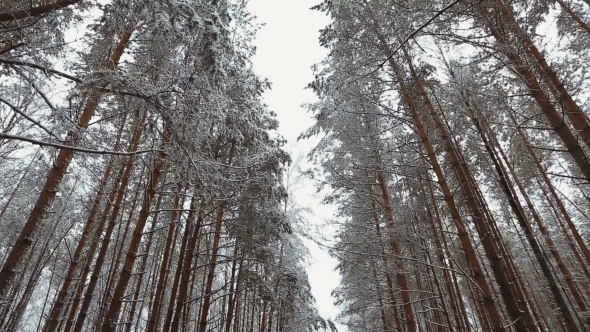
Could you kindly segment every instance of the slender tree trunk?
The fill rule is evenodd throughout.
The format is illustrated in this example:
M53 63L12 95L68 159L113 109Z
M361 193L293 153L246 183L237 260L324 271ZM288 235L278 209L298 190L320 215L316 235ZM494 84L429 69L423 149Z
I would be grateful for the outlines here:
M390 239L389 244L392 250L393 254L399 257L397 265L398 270L396 275L397 283L401 289L400 296L403 302L402 305L404 309L405 318L408 331L413 332L417 331L417 327L415 319L415 316L409 291L407 278L404 271L404 265L401 257L402 255L398 242L394 239ZM383 201L388 228L393 229L394 227L394 220L393 211L390 200L389 192L381 169L377 169L377 178Z
M539 264L542 272L548 283L554 298L568 326L568 330L573 331L579 331L572 314L552 272L549 263L546 259L536 239L522 207L518 201L514 193L514 188L509 178L505 169L496 156L496 152L491 145L480 123L477 118L473 117L472 119L493 164L499 178L500 184L509 202L511 208L519 224L523 231L528 243L531 247L535 258ZM586 311L587 309L581 297L578 304L582 310Z
M110 179L115 156L109 162L102 179L99 184L98 189L82 233L79 240L71 260L59 293L51 309L49 317L46 321L43 328L43 332L55 331L60 323L59 317L61 313L68 295L69 288L73 280L74 275L78 268L83 251L86 245L87 240L94 225L96 215L100 209L100 205L103 199L104 191ZM118 132L114 149L118 150L120 140L124 126L126 122L126 116ZM142 121L138 122L140 126Z
M426 210L429 223L439 263L443 266L442 273L446 290L448 294L452 312L459 332L470 331L467 318L464 322L458 303L461 299L461 294L455 294L460 291L458 288L455 290L451 281L448 268L447 260L444 255L447 250L444 249L438 234L444 239L444 235L437 231L437 226L442 229L442 225L436 204L434 193L430 184L426 184L429 186L430 194L430 200L435 207L435 215L433 216L429 205L426 206ZM432 272L434 275L437 288L440 295L443 306L445 317L448 317L448 312L440 288L440 283L433 268ZM422 192L422 198L426 203L428 200L426 193ZM449 317L447 319L451 332L452 330L452 324ZM432 259L427 251L427 255L432 264Z
M102 332L114 332L116 328L116 323L125 295L125 291L132 273L133 268L136 258L137 251L143 234L143 230L147 221L151 204L156 192L156 187L159 183L159 179L162 172L163 160L166 156L165 152L159 150L156 154L152 171L139 215L131 239L130 244L126 252L125 263L116 287L114 293L112 302L102 325ZM163 145L169 143L170 139L170 129L165 126L163 136Z
M574 282L568 269L544 223L538 213L514 169L514 168L507 158L502 148L494 137L492 137L492 141L496 149L499 153L512 176L521 194L524 198L530 212L546 242L547 246L555 261L565 281L568 288L572 294L576 303L582 311L587 311L588 309L584 299L578 288Z
M30 8L12 11L0 12L0 22L7 22L26 18L37 17L41 16L46 15L54 11L60 10L74 4L80 2L80 0L59 0L54 2Z
M580 248L586 260L587 264L590 264L590 251L581 236L571 218L561 199L557 193L555 188L551 182L536 153L531 146L526 135L519 126L513 114L510 111L509 114L524 144L536 165L546 185L546 186L562 214L576 242Z
M225 203L219 204L218 212L216 217L215 230L213 242L212 247L209 271L208 270L207 280L204 292L203 306L199 323L198 332L206 332L207 328L208 318L211 301L212 289L213 281L215 274L215 270L217 263L217 256L221 235L221 231L224 211L225 207ZM264 331L264 328L261 328L261 331Z
M144 278L146 272L148 259L150 255L155 229L156 229L158 213L156 213L153 218L150 231L148 233L148 237L146 241L145 249L145 253L143 254L142 261L139 268L139 272L136 273L138 279L136 283L132 301L131 302L131 307L129 311L129 317L126 322L126 328L130 328L134 318L137 305L137 302L141 301L142 303L146 300L144 298L140 300L139 297ZM163 195L159 195L158 200L156 204L156 211L158 211L160 206ZM97 322L96 326L99 326L100 322Z
M371 258L369 258L372 272L373 276L373 282L376 286L376 292L377 302L379 306L380 315L383 329L383 331L388 332L393 332L388 322L385 308L383 299L381 295L381 289L375 266L375 264Z
M543 91L539 82L532 71L519 55L512 50L511 42L504 33L504 30L500 23L495 23L488 10L478 5L485 24L487 24L491 32L498 41L505 49L504 53L513 64L516 70L524 79L530 94L535 100L549 121L552 127L561 139L576 163L587 180L590 181L590 163L585 153L578 143L578 139L570 129L558 110L555 107L548 97ZM549 76L553 77L549 83L556 86L557 92L561 94L564 108L574 127L579 131L588 147L590 143L590 128L586 117L575 103L569 94L565 89L557 77L555 72L551 70L547 64L541 65L540 60L544 61L540 53L526 36L520 36L525 39L524 43L532 53L539 53L535 57L542 69L546 71L544 76ZM504 15L508 15L506 6L502 2L500 6Z
M229 290L228 309L226 318L224 323L225 325L225 332L230 332L232 320L234 315L235 301L237 297L234 293L235 289L234 287L236 275L237 263L238 245L236 241L234 252L233 255L234 261L233 259L231 273L229 284ZM239 276L239 271L238 274Z
M502 320L496 306L490 287L485 279L483 271L478 259L472 243L466 231L466 227L458 210L451 191L436 157L434 148L419 117L413 98L407 90L404 84L397 65L391 57L391 50L382 42L385 55L390 59L389 62L397 77L400 84L402 95L410 110L411 116L432 165L446 202L456 227L458 235L473 277L476 281L482 293L482 302L487 314L488 314L494 331L504 331L502 324ZM495 249L491 250L489 237L480 235L482 239L487 239L487 254L493 258L499 258ZM458 175L463 175L459 170L458 162L455 157L452 161L453 168ZM463 183L465 179L459 178ZM448 144L446 144L448 150L450 150ZM495 259L497 265L499 259Z
M192 251L194 249L189 246L192 230L198 226L192 226L193 220L197 206L197 197L195 192L190 205L190 210L185 223L185 230L182 241L180 251L180 256L177 263L175 274L169 300L165 321L163 327L162 331L169 331L173 316L177 295L178 288L183 269L183 261L188 250ZM153 327L157 330L157 325Z
M394 287L393 282L391 276L389 272L389 265L385 255L385 251L380 254L386 280L387 291L389 296L389 303L391 307L396 330L397 331L403 331L402 325L399 316L395 299ZM384 249L383 237L381 233L380 221L375 202L375 199L371 198L371 205L376 234L379 241L379 247ZM373 193L373 185L371 185L370 193ZM375 178L371 178L371 182L375 182Z
M21 256L28 251L33 242L32 238L33 234L39 223L43 221L46 212L52 202L67 171L73 156L73 150L69 149L62 149L59 153L52 169L50 170L43 188L33 209L18 238L12 248L0 272L0 298L4 296L16 271L18 265L21 261ZM99 99L102 93L100 88L91 88L86 99L86 104L82 112L78 121L78 127L82 129L86 128L99 102ZM128 23L119 41L117 46L111 55L106 69L111 71L115 69L129 41L133 31L133 24ZM69 145L76 146L81 138L79 131L70 131L68 135L67 141ZM105 88L106 83L100 87Z
M168 227L168 232L161 265L158 277L158 281L148 322L147 331L155 331L158 325L162 299L164 294L165 287L167 283L168 270L170 266L171 256L170 252L173 250L173 241L176 230L176 226L178 218L178 212L180 201L180 196L182 192L182 184L178 182L177 189L177 194L174 201L172 214L170 223Z
M581 17L571 9L571 7L562 0L555 0L570 17L584 30L588 33L590 34L590 27L587 23L583 21Z
M87 316L90 305L105 259L110 243L112 233L116 225L122 202L124 198L135 159L135 156L130 156L120 170L115 183L119 185L117 189L116 185L103 211L99 227L100 232L97 232L97 239L91 246L90 252L93 254L99 242L98 240L107 219L109 220L99 251L91 278L85 294L79 314L78 314L74 328L74 332L80 332ZM144 123L147 118L147 111L145 111L143 117L141 125L136 130L132 143L131 143L133 151L137 149L144 129ZM82 287L90 271L91 259L91 255L87 261L80 283L80 287ZM67 322L65 331L69 331L73 322L73 316ZM71 315L75 315L78 303L74 303L71 310ZM112 212L109 219L109 212L112 207ZM114 201L114 204L109 203Z

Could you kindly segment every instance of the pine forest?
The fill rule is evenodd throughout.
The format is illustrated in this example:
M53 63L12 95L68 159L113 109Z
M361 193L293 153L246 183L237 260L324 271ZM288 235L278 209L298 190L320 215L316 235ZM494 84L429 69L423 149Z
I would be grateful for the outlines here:
M295 158L279 128L278 114L263 99L273 84L255 71L256 35L263 25L248 8L248 0L1 0L0 11L0 331L45 331L348 332L590 331L590 0L320 0L309 10L327 17L330 23L313 37L328 55L309 69L311 80L306 88L317 97L304 105L299 116L313 118L313 124L302 130L298 141L314 142L304 161ZM308 239L319 242L335 260L339 280L332 280L332 300L339 311L338 317L322 317L310 284ZM292 188L294 180L309 183L323 205L333 207L333 218L320 221L334 229L334 237L308 226L313 212ZM282 66L289 66L289 59L275 59Z

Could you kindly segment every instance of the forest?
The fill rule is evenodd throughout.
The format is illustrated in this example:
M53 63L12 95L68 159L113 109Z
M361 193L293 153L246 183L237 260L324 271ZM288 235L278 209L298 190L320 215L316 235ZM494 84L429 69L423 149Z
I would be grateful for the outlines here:
M318 33L318 42L329 54L310 69L315 77L308 87L318 98L304 106L315 121L299 138L318 142L307 154L309 167L301 171L287 149L275 112L262 99L273 83L257 75L252 64L259 21L247 9L248 0L2 0L0 12L0 331L57 331L338 332L337 323L350 332L590 331L590 0L325 0L310 9L328 16L331 23ZM291 187L294 176L312 180L324 203L337 209L329 223L336 229L335 241L324 244L335 259L341 279L331 295L340 312L335 322L320 315L309 281L304 212Z

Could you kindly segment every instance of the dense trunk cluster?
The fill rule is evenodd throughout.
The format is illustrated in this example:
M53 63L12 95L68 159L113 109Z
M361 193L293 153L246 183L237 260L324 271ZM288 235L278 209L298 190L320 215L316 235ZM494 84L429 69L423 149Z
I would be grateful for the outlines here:
M269 84L254 74L250 61L254 28L242 1L222 0L198 1L150 1L116 0L95 6L92 1L3 1L0 5L0 283L0 331L177 331L272 332L334 330L333 324L318 315L304 268L305 250L298 237L296 209L288 203L283 174L291 158L282 149L284 141L276 132L278 122L259 98Z
M590 121L587 114L589 33L590 3L586 1L507 0L461 1L351 1L327 0L315 7L331 16L333 22L322 31L320 40L330 54L316 69L316 80L309 85L321 100L308 106L317 122L303 137L323 135L311 156L323 169L315 175L332 189L325 199L339 208L338 239L331 252L338 259L342 282L335 294L343 310L340 319L352 331L587 331L590 327L590 283L587 229L588 225L590 166Z

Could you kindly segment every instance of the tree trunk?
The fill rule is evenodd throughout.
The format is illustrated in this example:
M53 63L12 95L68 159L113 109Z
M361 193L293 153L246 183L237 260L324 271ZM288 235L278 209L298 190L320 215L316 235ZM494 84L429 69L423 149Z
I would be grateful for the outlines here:
M165 321L163 327L162 331L169 331L173 316L177 295L178 288L183 269L183 261L188 250L194 250L189 246L192 230L198 226L192 226L193 220L197 206L197 196L195 192L190 205L190 210L185 223L185 230L182 241L180 251L180 256L177 263L175 274L169 300ZM155 330L159 327L153 326Z
M398 242L394 239L389 239L389 244L393 252L399 259L397 265L398 270L396 275L397 283L401 289L400 296L403 302L402 305L404 309L405 318L408 331L412 332L416 332L417 328L412 302L409 291L407 278L404 271L404 265L401 257L402 255ZM381 169L377 169L377 178L383 201L388 228L393 229L394 227L394 222L393 211L390 200L389 192Z
M234 315L235 301L238 297L233 292L237 291L234 287L236 275L237 261L238 246L236 242L233 255L234 261L233 259L229 285L230 285L229 291L228 308L227 315L224 323L225 325L225 332L230 332L232 320ZM240 270L241 268L241 261L240 263ZM239 270L238 272L238 279L239 277ZM242 257L243 260L243 254Z
M158 276L158 280L151 310L146 331L154 331L158 325L162 299L164 294L165 287L167 283L167 278L171 260L170 253L173 249L173 241L176 229L176 225L178 220L178 212L180 201L180 196L182 192L182 184L178 182L177 189L177 194L174 201L172 214L170 223L168 227L168 232L161 265Z
M525 62L520 58L518 54L511 50L511 43L504 33L502 27L494 24L488 10L480 7L479 10L483 15L483 19L498 42L506 48L504 52L510 62L512 62L516 70L524 79L530 94L534 98L549 121L553 129L561 139L576 163L587 180L590 181L590 163L585 153L578 143L578 139L570 129L559 112L543 91L538 80ZM558 93L566 93L561 95L566 113L574 126L580 133L586 145L590 147L590 127L588 127L587 119L565 89L557 77L554 71L553 72L546 63L542 69L546 71L544 76L549 75L553 77L551 84L559 84L555 87ZM531 42L527 37L523 37L528 48L534 53L539 53ZM506 6L501 4L502 12L506 15ZM544 61L543 57L536 56L537 61L541 60Z
M555 0L570 17L584 30L588 33L590 34L590 27L587 23L583 21L581 17L571 9L571 7L562 0Z
M166 153L162 151L158 151L155 156L153 169L150 177L140 212L131 239L130 244L126 252L125 263L116 287L114 293L112 302L102 325L102 332L114 332L116 328L116 323L120 309L123 303L127 286L132 273L133 268L136 258L137 251L142 237L145 225L149 216L149 211L151 204L156 192L156 187L159 182ZM163 136L163 146L170 142L170 129L165 126Z
M524 144L535 163L546 185L546 186L562 214L576 242L580 248L586 260L587 264L590 264L590 251L581 236L571 218L561 199L557 193L539 159L537 155L531 146L526 135L519 126L513 114L510 111L509 114Z
M69 149L61 149L53 166L48 175L46 181L35 205L17 240L11 250L0 272L0 297L3 297L7 290L21 260L21 256L28 251L33 242L33 234L39 223L43 220L47 210L52 202L67 171L73 155L73 150ZM102 93L100 88L106 87L106 82L98 88L91 88L86 99L86 104L82 112L78 121L78 128L85 129L88 125L90 120L99 102L99 99ZM117 46L111 55L106 69L111 71L115 69L129 41L133 31L133 25L128 22ZM67 144L72 146L76 146L81 138L78 131L70 131L68 135Z
M483 271L478 259L472 243L466 231L466 227L458 210L451 191L436 157L434 148L420 119L413 98L409 93L403 83L403 79L396 64L391 57L391 51L382 40L382 45L385 55L390 59L389 63L397 76L403 98L409 108L412 118L437 178L457 230L458 235L473 277L476 281L484 299L481 300L492 325L493 331L504 331L502 324L502 320L496 306L490 287L485 279ZM499 258L498 254L490 246L489 237L479 235L484 239L488 239L486 247L492 250L486 251L489 256ZM453 158L452 162L456 175L463 174L459 170L458 161ZM460 178L459 181L464 183L464 179ZM447 150L450 150L447 143ZM496 259L496 266L499 261Z
M68 292L75 273L78 268L80 260L88 238L93 227L96 216L100 208L100 205L103 199L104 191L110 179L115 157L112 157L109 162L99 186L85 225L73 255L67 271L64 277L64 281L50 312L50 314L44 325L43 330L45 332L55 331L59 325L61 313L68 295ZM114 150L118 150L120 140L125 123L126 116L118 133ZM142 125L141 119L138 126Z
M91 278L84 297L83 302L74 327L74 332L80 332L82 329L94 293L110 243L112 233L116 225L122 202L124 198L135 159L135 156L130 156L121 168L117 177L113 191L103 211L99 228L101 232L97 232L97 239L91 246L90 252L93 254L99 242L98 239L108 218L109 220L99 251ZM142 123L137 129L132 142L132 147L135 151L139 145L144 128L143 124L147 118L147 111L145 111L143 116ZM91 257L89 257L87 262L80 282L82 287L90 271ZM67 322L65 331L69 331L73 322L73 317ZM76 314L77 309L77 303L71 307L71 316ZM112 212L109 219L109 212L112 206ZM114 201L114 204L109 203Z
M212 248L209 271L208 272L206 286L203 294L204 294L203 306L199 323L198 332L206 332L207 328L207 320L208 318L211 300L213 280L215 275L215 270L217 262L217 254L220 240L221 236L221 232L225 203L221 203L219 206L215 226L215 230ZM260 331L264 331L263 327Z
M496 152L491 145L480 123L476 117L471 117L482 140L497 173L501 187L509 202L511 208L519 224L523 231L528 243L531 247L535 258L539 264L542 272L548 283L552 294L567 324L569 331L579 331L572 314L552 272L550 266L543 253L523 210L514 193L514 188L509 178L505 169L496 156ZM581 302L577 305L582 305L585 312L586 306L580 297Z

